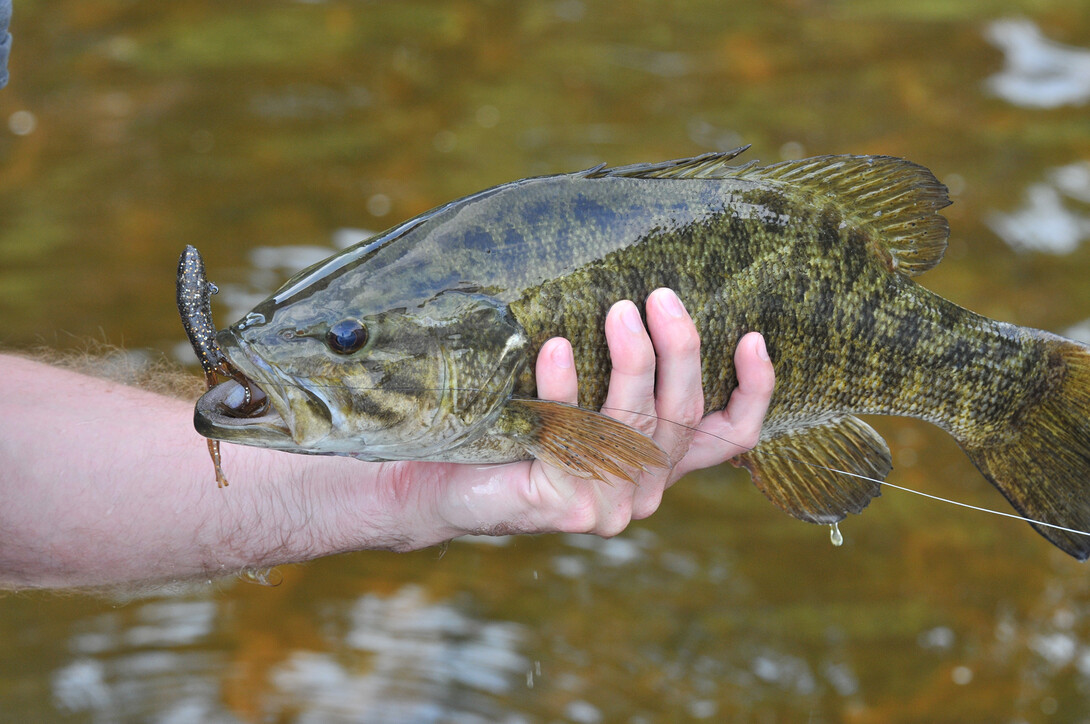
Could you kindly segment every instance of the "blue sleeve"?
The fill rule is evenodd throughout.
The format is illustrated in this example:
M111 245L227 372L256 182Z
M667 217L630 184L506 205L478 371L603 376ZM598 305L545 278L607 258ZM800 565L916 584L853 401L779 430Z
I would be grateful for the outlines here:
M0 88L2 88L8 83L8 76L7 63L10 52L12 39L8 29L12 13L12 0L0 0Z

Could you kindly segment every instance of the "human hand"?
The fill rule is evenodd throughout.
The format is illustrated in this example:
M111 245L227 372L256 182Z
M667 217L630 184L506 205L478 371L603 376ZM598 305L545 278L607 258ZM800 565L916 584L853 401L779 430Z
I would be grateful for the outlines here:
M384 546L402 550L418 548L465 534L499 535L516 533L575 532L612 536L622 531L632 520L646 518L658 508L665 490L687 472L720 463L755 446L774 385L774 374L760 334L750 332L739 343L734 357L739 383L725 410L703 416L699 335L691 319L672 290L659 289L646 300L647 330L633 302L619 302L609 311L605 326L613 367L603 412L650 435L674 461L671 468L650 470L639 475L634 484L622 480L611 484L579 478L539 460L491 466L406 462L384 464L377 481L400 523L398 535ZM570 344L562 338L550 339L540 351L536 371L538 394L543 399L576 403L578 386Z

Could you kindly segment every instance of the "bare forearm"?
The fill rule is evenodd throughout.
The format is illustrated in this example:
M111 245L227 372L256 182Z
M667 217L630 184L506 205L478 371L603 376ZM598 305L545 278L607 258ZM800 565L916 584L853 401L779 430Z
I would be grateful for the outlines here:
M397 546L396 536L385 531L380 521L369 521L366 503L367 479L379 467L346 459L310 459L257 449L230 446L223 454L232 485L223 490L216 488L205 442L191 429L191 404L14 357L1 359L8 373L0 382L1 460L0 496L0 586L44 586L98 585L137 580L170 580L230 574L241 569L304 560L350 548Z

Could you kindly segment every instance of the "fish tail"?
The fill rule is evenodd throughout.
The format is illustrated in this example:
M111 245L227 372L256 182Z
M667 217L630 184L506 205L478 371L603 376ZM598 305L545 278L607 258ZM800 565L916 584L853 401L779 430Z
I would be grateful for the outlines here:
M1047 373L1037 392L1029 391L1027 404L1012 419L1007 429L980 442L959 441L974 464L1007 498L1022 515L1032 520L1066 528L1071 531L1033 524L1037 531L1055 545L1079 560L1090 558L1090 535L1072 531L1090 531L1090 347L1039 331L1038 343L1043 345L1048 357Z

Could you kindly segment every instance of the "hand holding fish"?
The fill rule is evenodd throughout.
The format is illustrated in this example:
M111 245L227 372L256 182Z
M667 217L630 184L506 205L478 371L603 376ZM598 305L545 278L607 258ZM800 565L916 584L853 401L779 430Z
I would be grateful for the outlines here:
M756 444L774 384L774 373L760 334L749 334L739 343L735 358L739 381L726 410L703 416L704 403L700 380L700 343L696 328L675 293L660 288L647 301L648 331L632 301L615 303L607 317L605 327L613 367L603 411L649 436L668 454L673 466L645 471L633 482L620 480L611 485L579 477L539 460L487 467L443 463L385 462L378 484L388 486L390 499L410 498L409 508L433 512L439 522L426 521L393 547L408 550L466 534L573 532L615 536L633 520L647 518L659 507L664 491L686 472L723 462ZM538 392L543 399L574 403L579 393L570 343L557 337L545 343L537 362Z
M358 549L412 550L468 533L584 531L608 535L655 511L664 489L686 471L718 462L742 450L658 418L696 424L702 411L697 337L689 315L673 316L674 294L659 290L648 303L649 336L631 317L631 302L615 305L606 323L614 365L607 404L632 412L611 412L651 436L676 461L672 469L652 470L637 477L638 486L623 481L613 485L572 477L536 460L486 466L431 462L362 463L347 457L297 456L254 447L232 446L225 460L233 485L224 491L212 486L207 448L191 427L191 403L21 358L0 355L0 438L6 442L0 497L0 588L95 586L210 578ZM698 427L734 442L754 442L774 383L770 363L758 354L764 348L759 335L747 335L739 345L736 361L740 383L725 414L712 413ZM572 400L578 387L568 342L558 339L548 341L537 365L543 397Z

